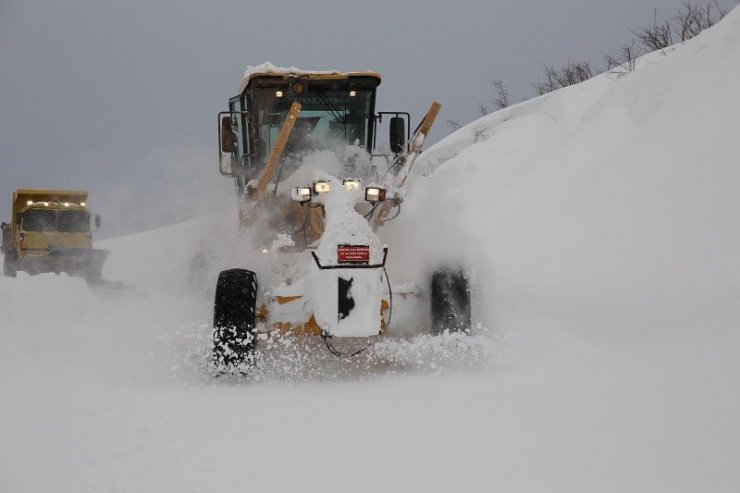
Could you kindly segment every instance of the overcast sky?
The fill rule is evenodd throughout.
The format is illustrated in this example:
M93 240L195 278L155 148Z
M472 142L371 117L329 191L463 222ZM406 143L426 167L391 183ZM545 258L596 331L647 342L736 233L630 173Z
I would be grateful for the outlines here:
M230 181L217 173L216 115L235 92L245 67L268 61L280 66L297 66L308 69L375 70L382 74L378 109L410 111L415 125L433 99L444 104L433 139L437 140L449 132L445 120L470 121L478 117L476 105L491 93L491 80L502 79L516 102L531 95L543 65L584 60L601 67L604 55L631 41L631 32L651 23L655 7L660 18L670 17L684 0L619 0L411 1L287 0L262 2L229 0L190 1L133 0L117 2L94 0L0 0L0 219L9 221L12 190L19 188L79 188L91 190L90 204L104 216L104 236L180 221L214 206L212 197L231 194Z

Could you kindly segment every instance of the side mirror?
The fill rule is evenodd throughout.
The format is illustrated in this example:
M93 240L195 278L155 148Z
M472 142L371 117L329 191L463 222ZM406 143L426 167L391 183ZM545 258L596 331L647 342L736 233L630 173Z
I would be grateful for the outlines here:
M389 132L390 132L389 139L391 151L395 154L398 154L403 151L406 141L404 121L402 117L395 116L390 119Z
M220 140L219 167L221 174L228 176L233 175L233 157L232 153L238 150L238 142L231 115L221 117L219 132Z
M225 153L231 153L237 151L237 136L233 126L231 116L224 116L221 120L221 151Z
M22 214L21 212L17 212L15 216L15 221L16 225L20 225L22 220Z
M101 216L96 214L94 217L95 217L95 225L96 229L99 229L101 226L102 225Z

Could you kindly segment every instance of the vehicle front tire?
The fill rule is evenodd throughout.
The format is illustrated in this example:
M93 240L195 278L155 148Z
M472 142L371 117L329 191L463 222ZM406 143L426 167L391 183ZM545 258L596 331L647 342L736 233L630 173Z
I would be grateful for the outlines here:
M214 362L218 367L239 365L245 362L255 347L256 305L258 285L256 274L251 271L243 269L229 269L221 272L218 278L214 305L213 356Z
M466 274L461 268L445 268L437 271L433 274L431 284L431 334L438 335L447 332L469 332L471 325L471 304L470 283Z

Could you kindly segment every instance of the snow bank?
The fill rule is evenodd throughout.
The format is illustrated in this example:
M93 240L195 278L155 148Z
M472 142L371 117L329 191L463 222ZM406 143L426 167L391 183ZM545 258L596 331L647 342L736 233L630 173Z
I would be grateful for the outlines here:
M489 296L492 324L504 329L521 317L538 318L580 330L585 334L612 338L655 331L733 330L740 315L740 256L740 225L732 219L740 213L740 168L737 163L740 96L735 85L740 72L740 12L734 10L719 26L684 44L640 58L636 71L620 77L607 73L588 81L500 111L471 124L429 149L417 166L429 176L415 181L424 196L411 204L419 213L406 215L397 226L400 231L421 223L421 217L443 217L448 227L467 237L463 242L437 234L438 248L451 249L463 243L479 245ZM421 228L441 231L435 219ZM455 214L449 214L450 202L438 198L451 196Z

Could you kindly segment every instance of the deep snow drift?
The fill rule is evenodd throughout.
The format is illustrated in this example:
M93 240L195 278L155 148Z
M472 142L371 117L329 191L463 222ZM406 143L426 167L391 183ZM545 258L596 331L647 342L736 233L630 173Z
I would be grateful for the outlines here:
M291 372L305 368L309 378L280 379L277 360L263 383L243 380L214 381L202 367L210 333L212 271L202 273L202 291L189 288L190 265L197 244L232 245L234 211L225 211L223 221L202 220L100 243L113 251L105 275L134 286L118 296L94 296L82 281L55 276L0 278L0 391L0 491L207 491L230 488L270 491L734 491L740 479L735 463L739 453L740 315L740 165L740 93L740 11L736 9L719 25L687 43L640 59L636 71L620 77L608 74L486 116L440 142L424 154L400 218L387 226L390 272L395 283L408 282L434 264L454 257L474 266L478 328L472 342L420 340L383 349L401 363L348 368L325 359L328 370L298 362L301 353L283 347ZM213 264L234 265L249 261L228 249L214 249L222 255Z

